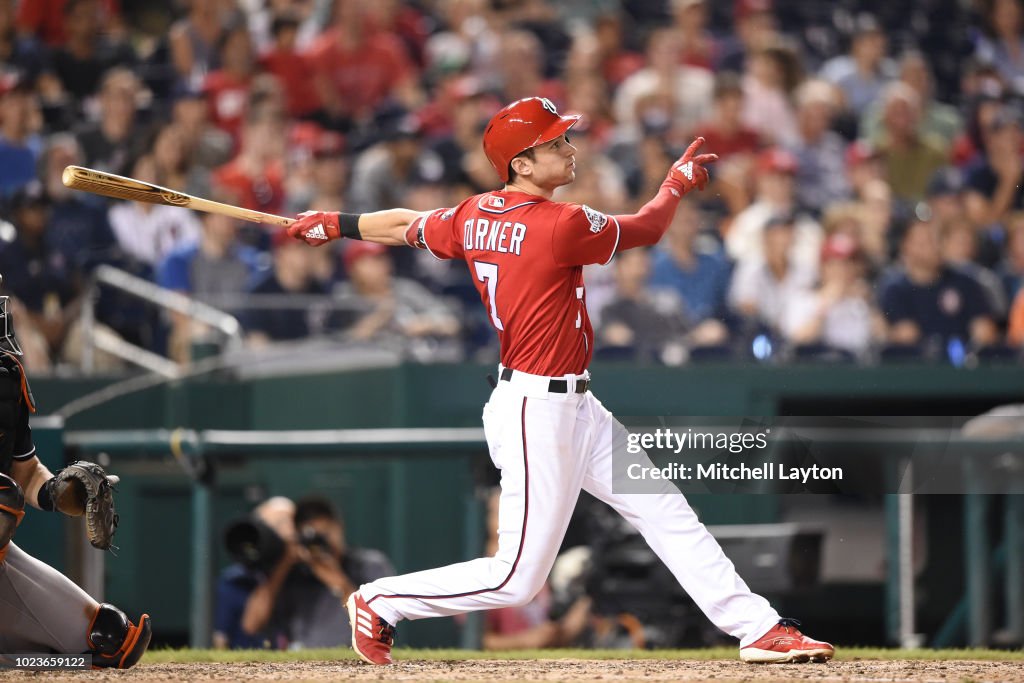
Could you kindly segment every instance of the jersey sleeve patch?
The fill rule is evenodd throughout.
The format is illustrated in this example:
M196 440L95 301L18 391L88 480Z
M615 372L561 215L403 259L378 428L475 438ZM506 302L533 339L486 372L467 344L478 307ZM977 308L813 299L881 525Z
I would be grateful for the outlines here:
M593 209L586 205L580 205L590 225L590 231L596 234L600 233L608 225L608 215Z

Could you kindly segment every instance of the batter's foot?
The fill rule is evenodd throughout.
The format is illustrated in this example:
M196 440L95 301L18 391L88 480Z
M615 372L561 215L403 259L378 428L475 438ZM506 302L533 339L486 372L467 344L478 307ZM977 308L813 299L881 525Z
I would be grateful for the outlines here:
M354 592L346 602L352 634L352 648L364 662L376 665L387 665L392 663L391 652L394 640L395 628L372 610L358 592Z
M834 656L834 648L830 643L814 640L804 635L796 628L799 624L798 620L785 618L754 643L740 649L740 657L742 661L750 663L787 663L826 662Z

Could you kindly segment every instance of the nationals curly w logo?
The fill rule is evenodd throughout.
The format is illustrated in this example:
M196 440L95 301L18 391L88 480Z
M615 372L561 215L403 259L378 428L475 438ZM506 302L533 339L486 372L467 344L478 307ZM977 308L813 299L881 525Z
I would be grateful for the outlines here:
M162 200L168 204L178 206L185 206L190 202L190 197L186 195L171 191L161 191L160 194Z

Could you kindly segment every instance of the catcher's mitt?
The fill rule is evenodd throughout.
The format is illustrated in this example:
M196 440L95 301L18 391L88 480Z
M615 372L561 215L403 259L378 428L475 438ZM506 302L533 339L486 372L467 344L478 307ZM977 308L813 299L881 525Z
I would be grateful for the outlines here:
M118 516L115 511L113 496L113 486L119 482L119 477L107 475L102 467L94 463L83 461L76 461L59 471L46 483L55 508L71 516L85 516L88 538L92 546L104 550L110 549L118 521Z

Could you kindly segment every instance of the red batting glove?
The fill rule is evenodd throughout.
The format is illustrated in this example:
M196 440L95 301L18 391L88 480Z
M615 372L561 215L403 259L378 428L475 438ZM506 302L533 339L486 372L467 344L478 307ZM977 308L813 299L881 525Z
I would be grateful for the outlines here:
M696 154L697 150L702 146L705 141L703 137L698 137L690 145L684 153L672 166L666 179L682 196L693 189L704 190L709 180L709 174L704 165L718 160L718 154Z
M304 241L311 246L317 247L342 237L340 231L338 212L322 212L308 211L299 214L297 220L287 227L288 234L292 237Z

